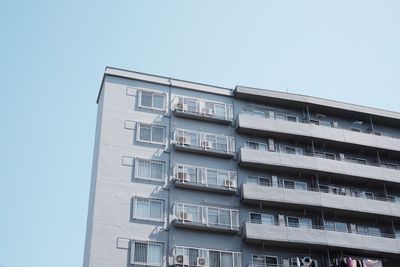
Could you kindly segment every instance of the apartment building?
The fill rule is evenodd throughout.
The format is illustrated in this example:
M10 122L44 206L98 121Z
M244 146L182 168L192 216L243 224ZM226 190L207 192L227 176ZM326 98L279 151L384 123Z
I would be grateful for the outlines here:
M237 86L233 89L225 88L107 67L105 71L97 101L98 112L84 259L83 267L175 266L180 267L277 267L310 266L319 267L342 266L400 266L400 113L301 95Z

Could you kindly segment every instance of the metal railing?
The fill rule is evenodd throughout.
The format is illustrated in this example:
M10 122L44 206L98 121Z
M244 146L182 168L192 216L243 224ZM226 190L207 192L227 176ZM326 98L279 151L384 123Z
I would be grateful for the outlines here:
M335 229L325 225L306 224L298 223L286 222L288 221L281 222L274 220L274 222L267 222L261 221L257 219L250 219L246 222L253 224L258 224L274 226L285 227L297 228L302 229L306 229L324 231L329 231L347 233L352 234L372 236L386 238L397 239L396 238L395 234L389 233L382 233L379 228L379 233L374 232L368 233L366 233L356 228L357 229L352 229L351 226L349 227L352 224L347 224L347 230Z
M275 186L272 182L272 177L260 177L257 181L253 175L251 179L246 178L245 184L257 184L258 186L269 187L275 187L290 190L306 191L322 193L344 196L360 198L394 203L398 203L395 198L393 201L394 196L379 196L375 194L371 195L370 196L370 192L357 188L330 184L331 185L320 184L320 188L312 187L308 185L304 188L300 188L284 186L283 183L279 183ZM262 182L261 180L269 179L269 182Z
M236 172L224 170L207 168L195 166L179 164L175 164L173 171L173 179L174 179L182 183L187 183L203 185L207 187L208 186L218 187L232 189L237 189L237 174Z
M293 120L287 119L294 117L287 114L271 112L267 111L255 110L244 109L239 115L243 113L244 114L248 114L274 120L285 120L290 122L306 124L338 129L354 132L357 132L361 134L369 134L378 136L382 136L396 139L400 139L400 135L396 135L392 133L383 132L379 131L361 131L361 129L353 127L345 127L341 125L338 122L332 121L331 122L315 119L310 120L316 123L305 121ZM282 116L277 116L277 114L280 115Z
M178 110L182 112L189 113L204 117L211 117L231 121L233 120L233 107L231 104L227 104L219 102L205 100L201 99L185 97L181 96L176 96L173 102L175 110Z
M213 151L234 155L235 151L235 138L231 136L219 135L212 134L208 133L189 130L181 129L175 129L174 134L174 139L175 143L181 146L194 147L202 150Z
M203 225L209 227L214 227L226 229L238 230L239 226L239 211L237 210L206 206L178 203L174 203L174 213L176 220L177 220L183 223Z
M253 141L249 141L245 140L242 147L246 148L258 150L264 150L270 152L289 154L296 155L321 158L358 164L376 167L388 168L396 170L400 170L400 168L397 164L380 163L360 158L354 157L345 157L345 155L340 153L340 154L324 152L306 152L301 148L294 147L281 145L276 145L270 149L267 143L257 142Z

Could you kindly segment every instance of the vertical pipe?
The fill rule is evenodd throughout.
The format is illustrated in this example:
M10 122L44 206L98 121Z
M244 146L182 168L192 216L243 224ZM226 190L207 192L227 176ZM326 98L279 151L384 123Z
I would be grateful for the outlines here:
M310 116L309 109L308 105L306 105L307 115L307 123L311 124L310 123Z

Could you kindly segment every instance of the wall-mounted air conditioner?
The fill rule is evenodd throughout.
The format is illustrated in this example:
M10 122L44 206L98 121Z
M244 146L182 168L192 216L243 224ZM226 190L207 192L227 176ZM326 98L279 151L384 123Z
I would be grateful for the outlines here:
M197 257L197 266L205 266L206 264L206 259L203 257Z
M201 147L205 149L211 149L211 147L212 147L210 142L208 141L202 141L201 143Z

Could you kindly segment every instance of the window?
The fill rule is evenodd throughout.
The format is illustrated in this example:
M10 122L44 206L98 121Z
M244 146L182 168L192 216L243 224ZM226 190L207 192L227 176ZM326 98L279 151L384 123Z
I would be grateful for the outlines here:
M387 196L388 200L389 201L395 203L400 203L400 197L398 196L389 195Z
M163 207L164 205L164 201L160 199L155 199L139 197L135 197L134 199L133 208L134 209L133 213L133 217L136 219L140 219L156 221L162 221L164 216L164 211Z
M271 179L267 177L255 176L246 176L246 182L252 184L256 184L262 186L272 186Z
M163 93L151 91L143 90L139 90L139 106L142 107L160 110L165 110L165 103L166 95Z
M165 134L165 126L148 124L138 123L138 126L137 141L144 142L154 143L159 144L164 144Z
M162 266L162 255L163 247L162 243L149 241L140 241L132 240L131 245L131 249L130 264L136 264L152 266Z
M136 169L135 178L152 179L159 181L163 181L164 179L164 174L165 162L161 161L157 161L144 159L137 158L136 161Z
M275 223L275 218L273 215L269 214L251 213L250 214L250 222L253 223L261 224L274 225Z
M312 228L312 224L311 219L306 218L288 217L287 218L287 225L290 227L305 228L310 229Z
M346 223L338 222L329 221L325 221L325 228L326 230L335 231L344 232L348 232L348 228Z
M278 266L278 257L274 256L255 255L252 255L252 260L253 266L258 267L274 267Z
M216 149L219 150L223 151L227 151L227 139L224 137L217 136L216 139Z

